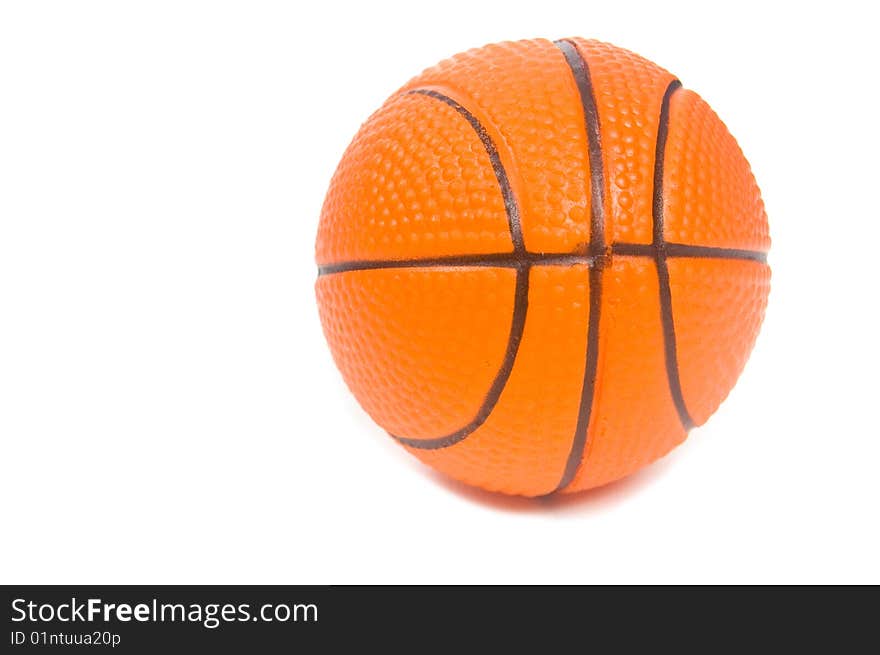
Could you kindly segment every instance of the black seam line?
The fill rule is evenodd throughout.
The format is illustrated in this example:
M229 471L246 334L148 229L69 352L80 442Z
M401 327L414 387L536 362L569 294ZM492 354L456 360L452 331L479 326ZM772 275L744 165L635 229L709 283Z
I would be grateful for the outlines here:
M428 258L420 258L404 260L373 260L351 261L319 267L319 276L352 271L411 268L456 268L479 267L520 268L525 266L546 265L552 266L579 265L592 266L596 258L591 255L572 253L547 253L515 252L513 253L492 253L468 255L457 255Z
M407 92L407 94L417 94L427 96L443 102L453 108L466 119L478 136L490 160L495 175L500 187L505 208L508 219L511 238L515 251L524 251L525 247L520 214L507 174L499 155L496 145L480 121L469 111L458 102L446 95L431 89L414 89Z
M354 271L411 268L457 268L480 267L518 268L525 265L534 266L546 265L550 266L581 265L593 266L598 258L594 256L577 253L537 253L525 251L509 253L468 254L398 260L355 260L325 265L318 268L318 276ZM666 242L666 257L742 260L767 263L767 253L760 251L702 246ZM655 257L655 246L651 244L616 242L611 246L611 253L616 256Z
M417 449L430 450L446 448L462 441L484 423L494 409L512 372L520 343L523 335L528 307L529 274L530 270L529 265L517 269L515 298L510 335L502 364L476 416L464 427L443 437L427 439L413 439L392 435L398 442Z
M588 66L585 59L571 40L561 40L554 43L564 56L574 78L581 101L588 144L588 157L590 169L590 189L591 201L590 224L590 253L597 255L604 254L604 199L605 195L604 174L604 164L602 154L600 124Z
M667 258L699 258L744 260L762 263L767 263L767 253L762 251L705 246L668 242L664 242L665 248L665 254ZM621 256L638 256L655 257L656 246L652 244L641 244L619 242L612 244L612 253Z
M498 153L497 147L479 120L459 103L446 95L429 89L415 89L408 93L421 94L442 101L453 108L466 119L479 137L488 155L502 194L514 252L506 256L515 261L516 275L514 302L510 329L505 354L500 367L475 416L468 424L452 433L441 437L428 439L413 439L390 435L403 444L414 448L431 450L449 447L464 440L484 423L496 406L512 372L524 331L528 305L530 267L525 247L518 205L509 182L508 176Z
M553 492L558 492L570 484L577 472L585 450L594 400L599 350L599 334L602 290L602 274L605 263L604 168L601 146L599 117L587 62L574 43L565 39L554 42L564 56L574 78L581 101L587 138L590 175L591 209L590 228L590 253L597 257L589 273L589 313L585 362L580 404L572 444L559 482Z
M667 262L669 247L664 238L664 159L669 126L670 101L672 96L682 85L678 80L673 80L667 87L662 100L658 126L655 154L652 213L653 223L653 249L658 278L660 310L664 341L665 362L669 387L673 401L682 425L686 431L694 427L694 422L687 408L683 395L678 364L677 345L674 324L670 280Z

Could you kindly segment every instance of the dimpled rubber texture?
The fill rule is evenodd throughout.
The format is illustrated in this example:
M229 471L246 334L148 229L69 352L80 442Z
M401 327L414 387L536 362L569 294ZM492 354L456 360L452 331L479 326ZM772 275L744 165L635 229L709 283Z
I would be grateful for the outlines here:
M496 44L462 53L422 73L399 90L366 122L346 152L332 180L322 212L316 248L318 304L325 335L346 382L367 412L418 458L447 475L490 490L533 496L586 489L618 479L653 461L683 441L689 427L703 423L733 387L757 336L769 292L768 229L761 197L746 160L720 120L695 93L677 86L671 74L631 52L595 41L569 39L562 43L539 40Z
M452 107L419 95L396 95L369 119L348 149L333 178L323 208L317 248L317 262L382 259L400 259L441 254L509 252L512 248L504 206L488 156L474 131Z
M589 167L582 107L569 69L558 48L547 40L495 44L463 53L432 67L404 86L402 91L428 87L449 95L478 116L484 126L501 136L496 140L520 206L525 244L533 252L572 252L589 240L588 216L590 212Z
M428 437L451 432L468 422L477 411L504 356L514 297L514 273L509 270L483 268L430 270L421 269L375 270L330 275L318 285L318 298L326 331L333 336L338 365L352 388L369 391L358 396L365 409L375 421L396 435Z
M694 92L684 89L672 97L670 104L669 135L665 155L665 236L667 241L714 247L767 251L770 246L768 224L757 184L736 142L710 107ZM727 395L739 376L753 347L765 311L770 281L770 269L766 265L750 261L672 258L669 265L682 389L696 426L704 423Z

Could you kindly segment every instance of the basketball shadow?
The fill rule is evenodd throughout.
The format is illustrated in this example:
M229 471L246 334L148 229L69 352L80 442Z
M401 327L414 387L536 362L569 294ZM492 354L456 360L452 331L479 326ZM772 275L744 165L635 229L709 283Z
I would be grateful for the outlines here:
M427 473L433 481L456 495L465 499L495 509L515 513L568 514L581 514L607 511L619 505L639 493L645 493L673 467L676 454L674 451L640 471L625 478L591 490L534 498L506 495L487 491L467 485L432 470Z

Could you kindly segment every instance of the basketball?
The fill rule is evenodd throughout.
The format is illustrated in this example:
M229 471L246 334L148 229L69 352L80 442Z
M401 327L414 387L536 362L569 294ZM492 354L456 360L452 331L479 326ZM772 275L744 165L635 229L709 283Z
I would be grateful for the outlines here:
M467 51L424 71L397 91L363 125L347 149L331 181L321 213L316 246L318 308L324 331L336 364L360 405L391 437L427 465L464 483L503 493L536 496L585 490L625 477L668 453L711 416L733 387L753 347L765 310L770 284L768 223L759 190L740 147L707 103L666 70L629 51L598 41L573 38L499 43Z

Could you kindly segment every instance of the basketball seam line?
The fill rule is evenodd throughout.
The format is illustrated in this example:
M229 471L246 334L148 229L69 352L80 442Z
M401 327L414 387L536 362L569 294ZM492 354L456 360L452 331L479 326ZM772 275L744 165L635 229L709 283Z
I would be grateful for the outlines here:
M514 251L519 252L525 250L524 240L519 209L508 176L501 160L497 147L485 128L476 116L458 102L450 97L433 89L414 89L407 92L407 95L424 95L440 101L448 105L464 117L476 133L482 144L490 160L495 176L500 188L505 209L508 219L510 236L513 244Z
M575 252L569 253L537 253L523 250L523 252L470 254L405 259L353 260L318 266L318 275L322 276L352 271L409 268L455 267L493 267L514 268L525 265L533 266L592 265L596 257ZM666 258L697 258L752 261L767 264L767 253L762 251L666 242ZM614 242L610 249L612 256L655 257L655 248L653 244Z
M598 365L603 271L606 261L605 242L605 187L604 164L601 146L601 133L598 111L587 61L574 42L567 40L553 42L563 56L576 85L581 104L588 149L590 192L590 236L589 251L594 258L589 274L589 308L584 369L577 420L571 446L559 482L551 493L560 491L570 484L579 469L586 446L594 401Z
M447 95L431 89L416 89L406 92L432 98L450 106L463 117L477 134L488 156L501 191L507 216L514 256L522 260L516 268L514 303L509 334L504 358L487 393L474 418L462 428L444 436L431 439L411 439L391 434L399 443L420 449L438 449L451 446L462 441L483 424L497 405L512 372L525 327L528 305L530 265L525 256L526 252L518 205L496 145L479 119L462 105Z
M669 390L681 423L686 432L692 429L695 424L687 408L681 385L672 302L670 277L667 262L667 248L664 231L664 175L665 149L668 137L671 96L682 86L678 80L674 80L666 87L661 104L655 150L652 211L654 260L658 278L659 299L664 345L664 356Z

